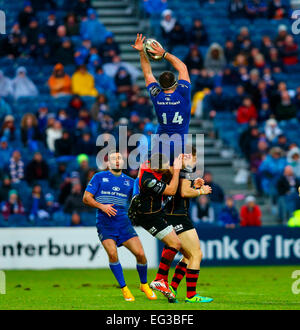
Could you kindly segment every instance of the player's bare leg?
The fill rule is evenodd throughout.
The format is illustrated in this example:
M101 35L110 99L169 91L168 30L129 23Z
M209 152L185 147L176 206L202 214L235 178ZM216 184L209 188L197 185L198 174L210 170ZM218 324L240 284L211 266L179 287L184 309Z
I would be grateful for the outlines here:
M184 275L186 275L187 289L187 295L186 302L211 302L212 298L202 297L196 293L196 287L197 281L199 274L200 269L200 265L202 258L202 253L199 238L197 233L195 229L191 229L180 234L178 236L181 242L181 252L183 253L183 257L176 267L174 275L172 281L171 286L171 290L176 296L176 291L178 286Z
M132 294L126 284L125 281L122 268L120 263L119 261L116 242L112 239L107 239L102 241L102 244L107 253L109 260L110 267L121 288L125 301L131 302L135 300L134 296Z
M148 299L153 300L157 299L156 295L155 294L149 286L147 282L147 261L142 244L139 238L137 237L133 237L122 244L136 257L137 263L137 270L139 274L141 283L140 286L141 291L145 293Z
M174 230L173 230L160 240L165 244L165 248L163 249L160 263L158 272L154 281L151 282L150 287L154 290L156 290L160 292L169 299L175 299L175 296L169 287L168 280L168 275L171 264L175 257L177 253L180 249L181 245L180 241Z

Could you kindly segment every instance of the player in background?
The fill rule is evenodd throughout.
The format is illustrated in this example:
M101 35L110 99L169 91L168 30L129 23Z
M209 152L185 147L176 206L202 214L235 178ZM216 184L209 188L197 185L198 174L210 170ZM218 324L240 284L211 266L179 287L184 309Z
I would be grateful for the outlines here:
M122 155L118 152L111 152L108 157L109 170L100 172L94 175L88 184L83 197L83 203L97 209L96 220L96 224L99 238L108 255L110 268L119 284L122 290L123 295L126 301L134 301L135 299L126 284L123 273L122 267L119 261L118 256L117 247L124 246L136 257L137 263L137 269L140 279L140 288L146 295L148 299L153 300L157 298L155 294L150 288L147 282L147 260L140 240L127 215L128 206L132 196L134 180L122 173L122 169L124 162Z
M205 303L210 302L214 299L206 297L203 297L196 293L196 288L200 270L200 266L202 255L199 238L192 222L189 217L189 199L197 197L203 194L211 194L211 187L207 185L204 185L204 181L201 179L192 180L192 175L195 168L197 159L196 148L187 146L186 151L190 149L189 153L184 154L183 163L183 168L180 172L179 186L175 196L172 199L166 206L166 221L173 226L175 231L181 242L181 250L183 257L176 267L175 272L170 287L171 292L176 296L178 286L185 275L186 277L187 293L186 302L191 303ZM175 299L171 299L170 302L173 303Z
M163 72L159 77L159 84L153 74L149 60L143 49L143 43L145 39L142 34L138 34L135 43L132 47L138 51L140 55L140 61L144 76L147 89L155 109L159 125L156 133L159 134L163 144L165 139L166 146L170 149L170 164L172 165L174 157L178 155L177 149L175 149L174 145L170 145L169 137L176 133L178 137L173 140L181 150L179 154L183 153L183 148L185 144L184 135L188 133L191 114L191 87L189 74L186 65L177 57L167 52L156 43L152 43L153 53L161 56L171 64L174 69L178 72L178 81L173 73L169 71ZM162 152L158 144L152 146L153 153ZM167 138L163 139L162 134L166 134Z
M158 272L154 281L151 282L150 287L155 290L159 291L169 299L175 299L174 295L171 291L168 284L168 274L173 260L181 246L180 241L171 225L167 224L164 211L162 207L162 202L163 196L174 196L178 187L180 170L182 166L182 155L174 160L174 165L173 174L169 184L165 183L162 179L169 171L169 159L164 155L158 153L151 156L150 161L147 161L141 166L139 180L140 193L132 199L129 211L129 216L133 223L141 226L153 236L162 241L165 245L161 258Z

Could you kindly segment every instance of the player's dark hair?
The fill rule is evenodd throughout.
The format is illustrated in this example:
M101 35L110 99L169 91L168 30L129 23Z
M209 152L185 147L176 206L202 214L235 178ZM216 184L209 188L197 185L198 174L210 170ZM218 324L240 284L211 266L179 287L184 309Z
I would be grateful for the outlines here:
M168 164L169 162L168 157L167 159L166 155L160 153L156 153L152 155L150 159L150 168L153 169L157 169L159 170L164 169L164 165Z
M159 83L161 87L161 88L165 90L170 89L176 86L177 85L177 81L175 76L174 73L173 73L169 71L164 71L159 77Z
M196 156L197 154L197 150L195 146L191 145L186 145L184 149L184 153L187 154L192 154L192 156Z

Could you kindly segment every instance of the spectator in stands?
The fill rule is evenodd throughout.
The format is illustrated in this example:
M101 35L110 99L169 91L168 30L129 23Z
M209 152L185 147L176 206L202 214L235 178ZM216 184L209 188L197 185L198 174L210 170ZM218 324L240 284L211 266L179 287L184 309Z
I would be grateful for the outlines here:
M54 52L55 52L58 47L60 47L61 43L62 43L63 39L67 37L67 33L66 28L64 25L60 25L57 27L56 34L55 39L54 37L52 41L51 39L51 47Z
M150 16L160 15L163 11L167 9L167 0L143 0L143 4L145 12Z
M21 29L22 30L26 28L29 24L31 19L35 16L35 13L33 9L30 1L25 1L23 10L19 13L18 18L19 25Z
M240 147L245 157L249 162L251 155L251 154L257 151L257 146L259 141L260 133L258 127L256 126L249 125L247 130L248 134L241 134L240 139ZM248 122L251 123L255 121L255 119L252 119Z
M77 70L72 76L72 90L74 94L76 94L80 96L95 96L97 95L97 91L95 88L94 82L94 78L87 70L85 65L80 65Z
M282 57L283 64L288 66L290 65L294 65L298 63L298 45L296 44L292 35L287 35L284 40L282 47L281 46L280 50Z
M267 138L269 142L274 142L277 137L281 134L282 134L282 130L278 127L278 125L277 121L273 118L272 118L267 121L266 120L265 131L266 138Z
M96 149L95 141L93 140L90 132L86 131L87 132L84 132L79 140L76 144L76 153L81 154L86 153L84 154L91 155L95 155L97 150Z
M295 175L299 180L300 178L300 151L298 147L292 147L287 154L287 158L288 164L289 165L291 166Z
M112 78L105 73L102 66L98 66L96 69L95 76L94 75L95 81L95 86L99 94L100 93L110 92L112 93L116 92L116 86L113 78Z
M261 123L265 122L271 118L272 113L270 109L269 103L266 101L265 100L262 104L258 114L258 119L259 123Z
M184 61L191 75L198 75L203 67L203 58L197 46L194 45L190 47L190 50Z
M81 36L87 36L91 40L93 44L98 45L99 45L104 41L104 37L106 33L106 30L104 26L97 18L97 14L95 10L91 8L90 7L87 11L87 19L81 22L80 28L80 32Z
M263 17L266 17L267 15L267 9L268 11L267 3L263 0L248 0L246 6L246 12L248 17L252 19Z
M75 119L79 118L78 117L79 111L85 106L85 102L81 99L79 95L75 94L71 99L68 106L67 111L68 114L70 118Z
M8 164L8 173L11 178L12 182L12 183L16 184L20 183L20 181L24 179L24 163L21 157L21 154L19 150L14 150Z
M68 175L67 170L66 163L62 162L58 162L58 166L56 171L55 172L50 178L49 183L51 188L55 190L59 190L60 189L60 185L64 182L65 179Z
M117 55L120 55L120 51L119 46L117 42L115 42L113 33L111 32L107 32L105 38L105 42L100 45L99 50L99 54L101 57L103 61L103 63L108 63L112 62L113 57Z
M129 63L121 61L121 59L118 55L113 57L113 62L111 63L107 63L103 65L103 69L106 74L113 78L115 78L116 75L118 71L121 67L126 69L129 74L130 74L132 81L132 83L135 83L141 72L140 71L137 67Z
M54 144L55 148L55 155L57 156L61 156L72 155L73 151L73 144L72 139L69 132L66 130L64 130L62 134L62 137L55 140Z
M256 199L252 196L248 196L245 200L246 204L242 206L240 212L240 216L241 220L240 225L244 227L255 226L261 226L261 211L259 207L256 203Z
M288 17L288 8L285 3L281 0L272 0L269 2L268 11L268 17L271 19L278 19L278 20Z
M9 196L9 193L12 189L12 183L10 178L9 175L4 175L0 189L0 202L7 201Z
M277 190L279 195L278 202L278 209L279 219L284 223L291 217L294 211L300 208L298 188L300 185L300 181L295 175L292 166L288 165L284 168L283 175L279 179L277 183Z
M230 100L227 96L223 91L223 88L220 86L216 86L213 92L205 97L206 103L206 107L205 112L208 112L210 117L213 118L217 115L218 112L223 112L230 109Z
M226 60L224 55L223 48L217 43L213 43L209 48L206 55L204 65L205 69L215 75L216 74L221 74L226 65Z
M280 58L279 57L279 53L277 49L277 48L272 47L269 51L269 57L268 64L269 64L271 68L273 73L279 73L283 71L283 64Z
M27 71L25 67L19 67L16 71L16 75L12 82L13 94L14 98L17 99L20 97L33 97L38 95L38 90L34 83L27 77Z
M247 124L252 119L256 119L258 118L257 111L255 107L252 102L251 98L249 97L245 97L242 104L238 109L237 112L237 122L240 124Z
M58 21L54 10L50 10L47 17L47 21L44 27L43 26L43 31L46 35L48 40L51 40L55 38L58 25Z
M66 17L65 22L66 33L68 37L78 36L80 31L80 26L76 17L74 13L68 13Z
M42 191L42 189L40 185L37 184L33 186L32 191L32 192L27 203L27 207L29 219L32 222L38 219L39 218L45 218L46 216L45 212L46 204Z
M295 105L292 103L291 98L288 92L289 91L284 91L282 92L281 93L281 100L279 104L277 106L275 110L276 119L279 121L292 119L297 117L297 110Z
M233 63L236 55L236 51L234 43L231 39L227 39L225 43L224 50L225 60L226 58L227 63Z
M176 22L174 27L170 32L168 36L168 44L170 47L170 49L172 49L176 46L183 45L185 45L187 40L187 35L185 30L183 26L178 22Z
M32 17L28 26L26 29L26 34L28 39L28 43L29 43L32 49L37 49L38 37L41 32L41 29L39 25L38 19L36 17Z
M220 185L219 185L213 181L213 177L212 173L208 172L205 172L203 178L204 180L207 185L211 186L212 190L213 190L211 196L210 194L210 198L211 206L213 207L216 220L218 217L219 213L223 207L225 196L224 192Z
M45 196L45 212L47 212L47 217L48 217L52 218L53 214L60 210L60 207L59 203L55 201L54 195L51 193L47 193Z
M36 152L33 157L32 161L29 162L26 168L25 174L25 178L28 183L31 184L36 181L39 180L47 180L48 178L48 173L49 169L47 164L42 155L40 152Z
M263 193L263 191L261 183L262 179L261 178L261 173L259 172L259 168L261 164L266 157L268 153L269 146L266 140L264 139L260 139L257 144L257 151L255 152L251 152L250 157L250 169L252 176L253 181L257 192L257 194L261 196Z
M226 228L235 228L239 225L240 221L238 212L235 206L234 205L234 199L231 197L227 197L226 200L226 204L224 208L221 211L218 219L221 225Z
M31 55L35 58L36 63L44 65L42 64L44 64L48 62L50 58L50 48L48 44L47 45L47 40L45 34L43 33L38 34L37 45L33 50Z
M131 91L132 85L132 80L130 74L126 69L125 67L120 67L115 76L114 81L117 88L117 92L120 93L128 93Z
M60 109L57 116L57 120L61 123L63 128L70 131L70 130L74 129L75 125L75 121L70 118L69 117L65 109Z
M105 94L99 94L96 99L94 104L92 105L91 112L92 119L97 122L99 121L99 113L102 112L109 112L109 107L108 100Z
M74 50L73 45L70 38L69 37L65 37L63 38L62 39L60 45L57 47L54 53L54 57L55 61L63 64L64 65L72 65L74 62Z
M280 134L274 142L273 145L274 146L281 148L283 151L287 152L289 150L290 144L288 141L288 140L285 134Z
M229 17L232 19L237 19L244 18L246 14L244 0L230 0L229 5Z
M15 130L16 132L15 123L15 118L11 115L6 115L3 121L3 123L0 131L0 135L1 137L5 137L7 140L8 141L14 141L15 139Z
M0 139L0 158L2 162L3 166L4 165L8 163L12 152L12 148L9 144L9 142L6 136L2 136Z
M188 34L189 34L190 42L191 43L196 45L197 46L207 45L208 39L207 33L205 28L201 20L197 18L197 19L194 20L193 23L192 27Z
M51 152L55 152L55 142L56 140L61 138L62 136L63 130L60 121L56 120L54 119L56 118L52 118L52 122L50 125L48 122L48 127L46 130L46 142L48 147Z
M77 162L79 166L76 171L78 173L80 182L82 187L85 187L87 184L87 176L91 168L90 169L89 162L89 158L87 154L83 153L77 156Z
M195 206L192 209L192 219L194 223L207 223L212 224L215 220L215 216L213 207L212 207L208 198L206 195L202 195L197 198Z
M5 220L8 220L9 216L16 214L24 215L25 214L25 210L21 201L19 198L17 190L13 189L9 192L8 200L3 202L1 205L1 211L2 215Z
M175 17L173 17L173 12L169 9L167 9L162 12L162 19L160 23L162 33L162 37L166 40L167 43L169 43L169 39L171 31L172 31L175 26L176 22L177 21Z
M73 214L75 212L79 213L89 211L90 209L86 206L84 205L82 201L82 196L81 185L82 184L78 183L73 185L71 193L67 198L64 205L64 212L69 214Z
M87 68L90 74L91 73L94 77L97 67L99 67L102 63L102 61L98 53L92 53L93 50L91 50L91 53L88 60ZM98 52L97 49L96 51Z
M2 70L0 70L0 97L8 97L13 95L13 92L12 83L11 79L5 76Z
M70 76L64 72L64 66L60 63L59 63L54 66L54 68L53 72L48 81L48 83L51 95L57 97L61 96L70 95L71 93L71 84L72 84Z
M36 151L38 147L37 145L37 141L41 139L40 132L39 133L38 123L37 119L34 114L30 113L26 113L22 118L21 123L21 138L23 145L29 147L31 150Z
M278 33L275 39L275 46L279 48L281 48L284 44L284 42L288 34L288 30L286 25L282 24L281 23L278 27Z
M76 212L73 212L72 215L71 219L71 223L70 226L73 227L82 226L82 222L80 214Z
M266 158L264 159L259 168L259 171L262 178L262 187L265 194L272 196L272 197L276 195L276 183L283 171L286 165L287 161L281 149L277 147L273 147L270 151Z

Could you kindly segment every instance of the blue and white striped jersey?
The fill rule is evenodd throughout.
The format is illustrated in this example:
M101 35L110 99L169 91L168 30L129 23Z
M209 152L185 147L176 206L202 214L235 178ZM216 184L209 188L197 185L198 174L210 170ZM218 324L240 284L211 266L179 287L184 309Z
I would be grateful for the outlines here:
M127 212L129 205L132 196L134 183L134 179L131 178L123 173L119 176L116 176L109 171L103 171L103 172L96 173L88 184L86 190L87 191L94 195L96 201L102 204L114 204L113 208L114 207L117 211L117 215L111 218L100 210L97 210L97 223L108 220L113 221L123 220L125 215L127 218Z

